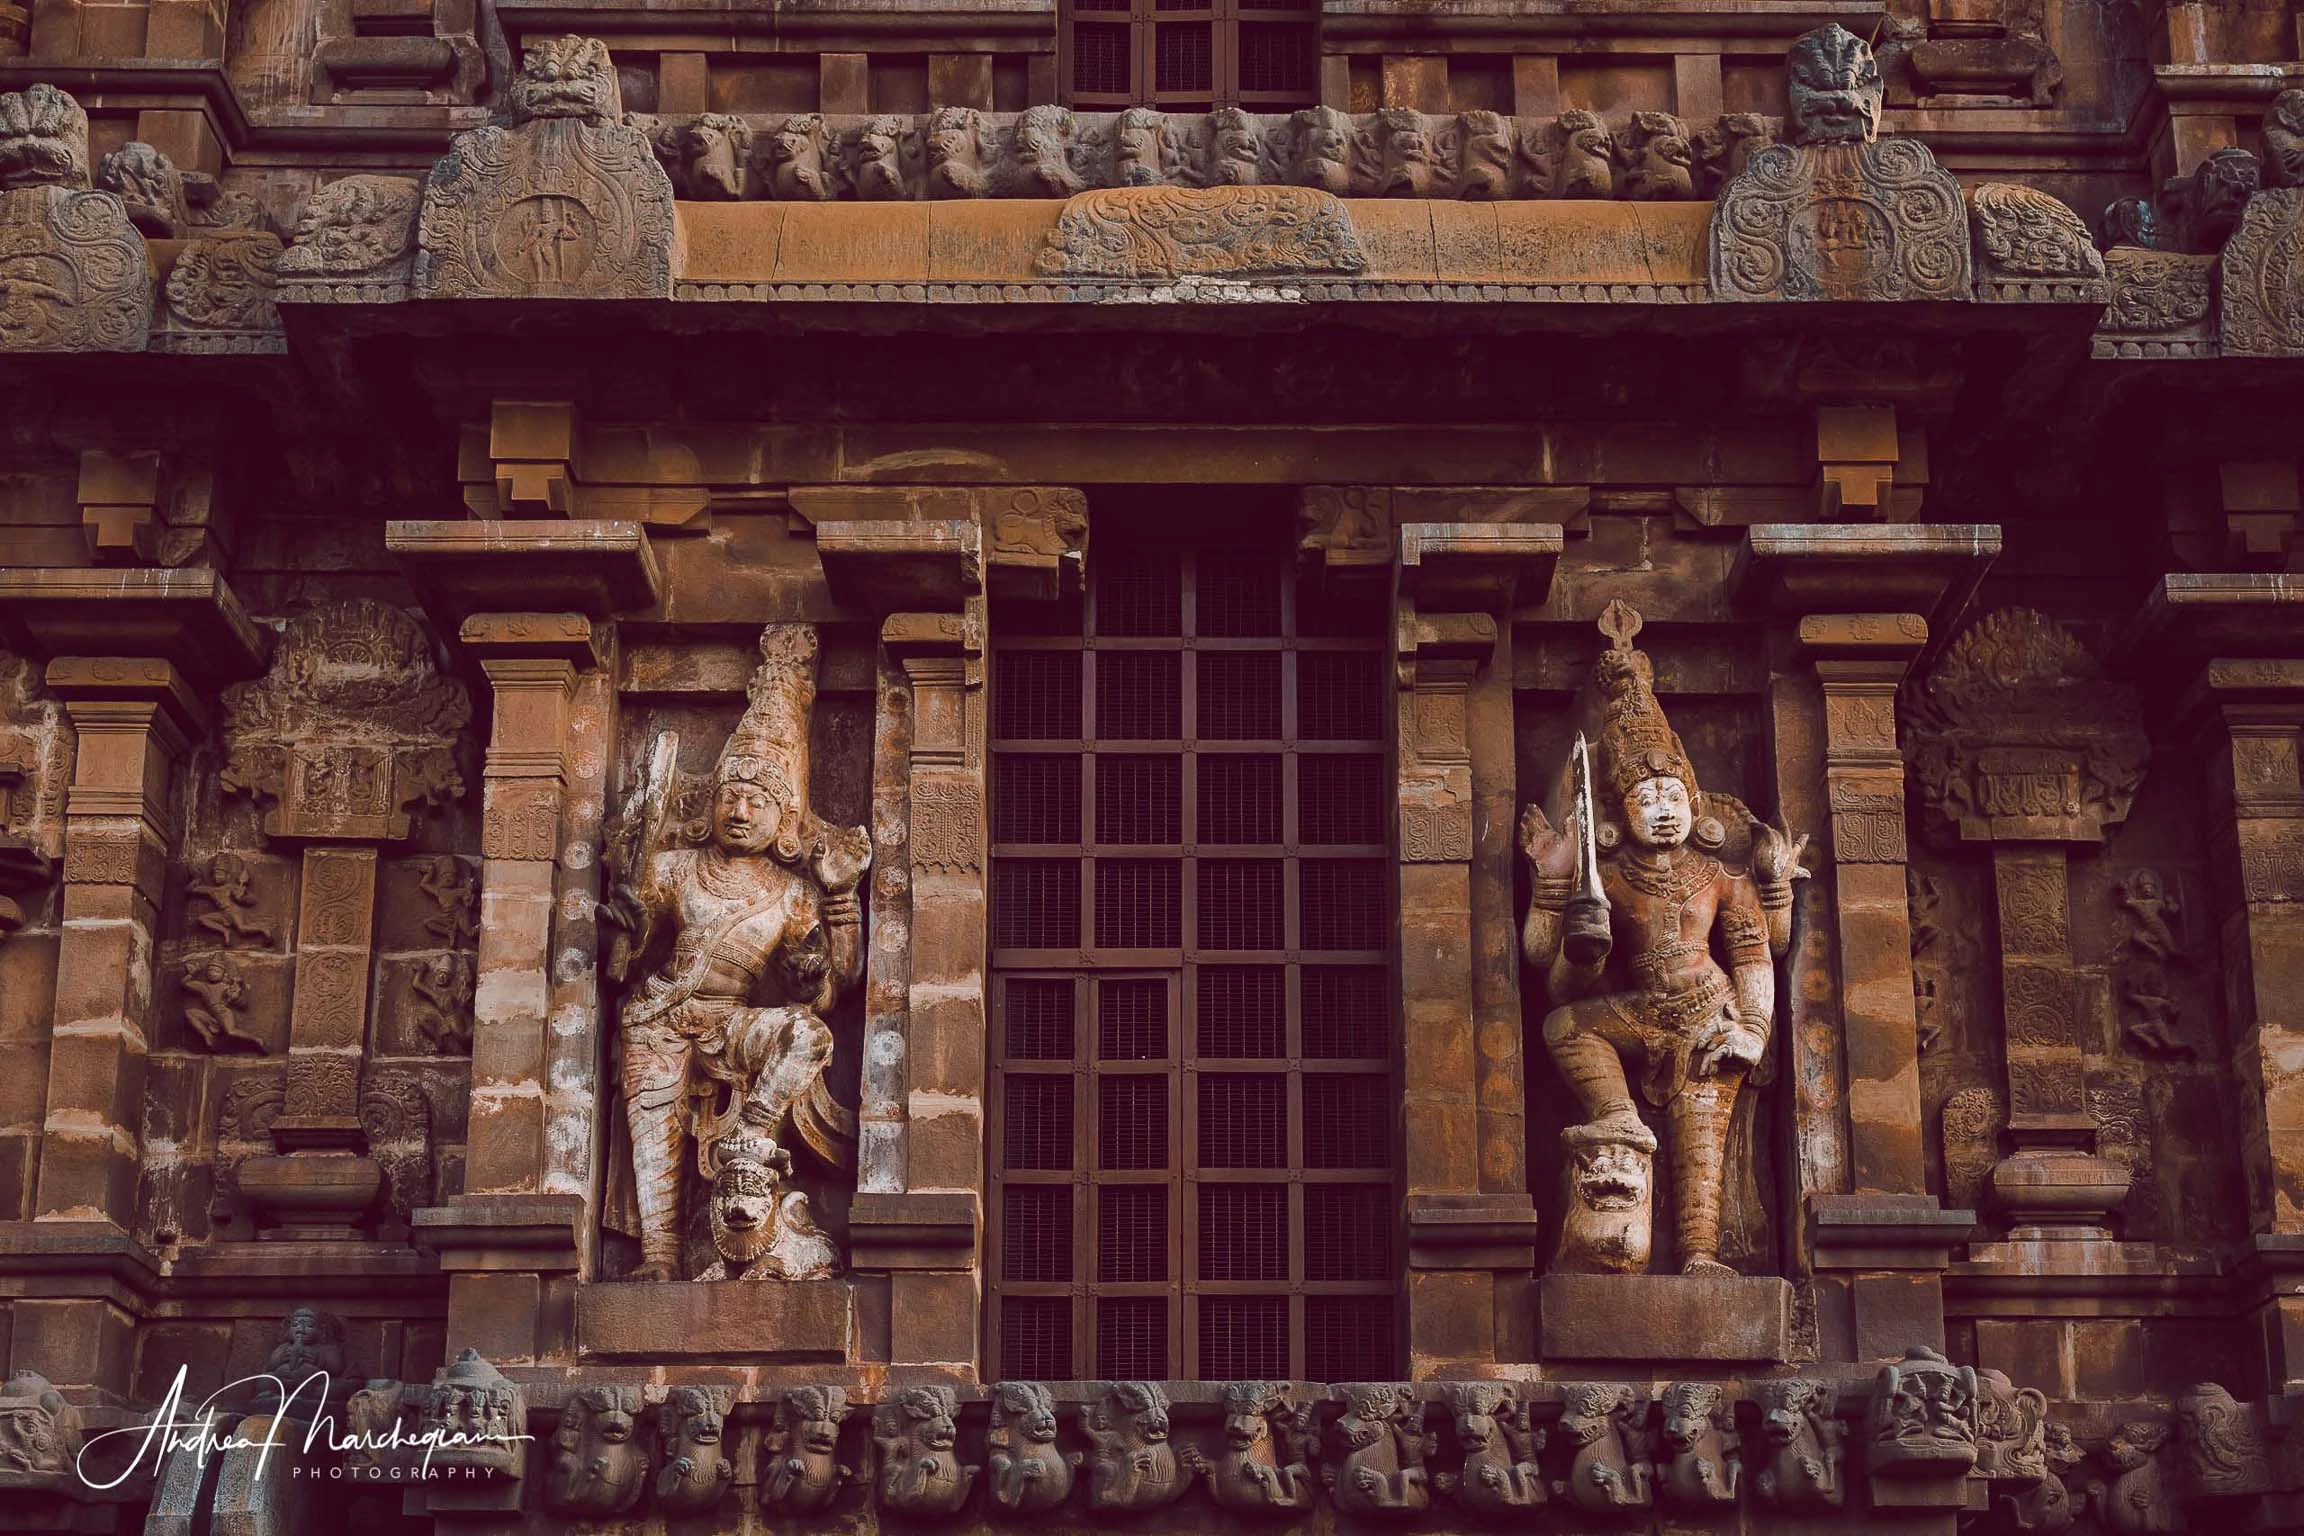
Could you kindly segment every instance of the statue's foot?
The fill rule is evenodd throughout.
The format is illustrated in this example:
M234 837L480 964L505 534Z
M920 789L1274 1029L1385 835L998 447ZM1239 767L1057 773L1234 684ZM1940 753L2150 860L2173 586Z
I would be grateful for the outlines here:
M1619 1107L1611 1107L1589 1123L1586 1129L1601 1136L1628 1137L1635 1140L1643 1139L1650 1135L1636 1108L1627 1104Z
M1733 1268L1707 1256L1692 1257L1684 1264L1682 1272L1683 1276L1706 1278L1729 1278L1738 1274Z
M643 1264L623 1277L627 1283L666 1283L678 1280L671 1263L657 1262Z

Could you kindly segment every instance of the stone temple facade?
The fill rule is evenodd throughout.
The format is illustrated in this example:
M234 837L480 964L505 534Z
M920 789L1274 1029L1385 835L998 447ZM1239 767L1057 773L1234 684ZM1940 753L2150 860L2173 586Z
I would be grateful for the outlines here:
M1120 1531L2286 1532L2304 1529L2304 20L2295 0L2082 5L2062 0L1329 0L1323 5L1056 0L691 5L684 0L0 0L0 1530L107 1533Z

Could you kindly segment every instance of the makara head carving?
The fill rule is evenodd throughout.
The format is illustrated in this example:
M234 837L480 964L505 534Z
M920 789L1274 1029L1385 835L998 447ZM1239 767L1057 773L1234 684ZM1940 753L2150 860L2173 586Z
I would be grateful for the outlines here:
M44 82L36 82L21 92L0 95L0 189L55 184L84 189L89 185L88 122L85 112L72 96Z
M623 115L620 90L608 44L597 38L562 36L534 40L528 44L521 68L506 94L508 110L515 123L554 118L568 118L595 124L613 123Z
M1788 92L1791 142L1805 144L1869 142L1877 136L1883 104L1882 79L1870 45L1836 23L1809 32L1796 41L1788 59Z

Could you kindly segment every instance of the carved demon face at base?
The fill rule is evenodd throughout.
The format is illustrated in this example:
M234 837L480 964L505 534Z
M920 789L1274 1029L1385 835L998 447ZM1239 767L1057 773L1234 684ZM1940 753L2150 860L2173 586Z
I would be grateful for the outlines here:
M725 1157L713 1181L709 1213L711 1235L716 1250L732 1264L751 1264L766 1255L774 1240L784 1170L789 1168L789 1155L780 1149L768 1154L739 1153Z
M1650 1154L1627 1141L1594 1141L1575 1150L1571 1173L1577 1198L1586 1208L1597 1211L1628 1211L1642 1206L1649 1198L1651 1177Z
M1870 45L1835 23L1805 34L1796 42L1788 60L1788 98L1792 142L1808 144L1869 142L1877 136L1882 107L1882 81Z
M89 184L88 121L84 111L72 96L44 82L35 83L20 93L0 95L0 189L52 184L83 188Z

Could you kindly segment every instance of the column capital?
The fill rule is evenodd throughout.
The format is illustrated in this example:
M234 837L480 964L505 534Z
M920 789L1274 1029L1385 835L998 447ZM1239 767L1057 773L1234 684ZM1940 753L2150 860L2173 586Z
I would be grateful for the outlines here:
M572 683L576 672L601 665L603 658L602 639L589 619L577 612L486 612L465 616L457 631L457 643L476 660L493 685L547 682L563 678Z
M44 672L45 687L64 704L76 730L150 729L172 755L205 728L206 713L194 688L170 660L149 656L58 656L49 661Z

